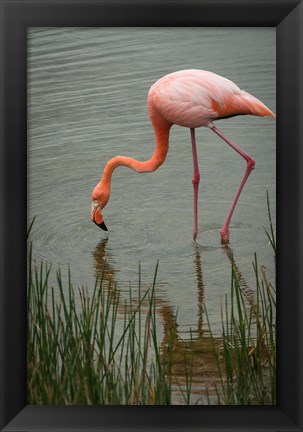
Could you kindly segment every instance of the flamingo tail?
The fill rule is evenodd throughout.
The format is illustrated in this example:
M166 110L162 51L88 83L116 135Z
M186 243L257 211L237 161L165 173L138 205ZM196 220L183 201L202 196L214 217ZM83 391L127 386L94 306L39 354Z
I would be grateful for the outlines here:
M276 116L266 105L254 96L244 91L242 91L241 98L238 98L240 106L245 111L244 114L250 114L260 116L270 116L275 118Z

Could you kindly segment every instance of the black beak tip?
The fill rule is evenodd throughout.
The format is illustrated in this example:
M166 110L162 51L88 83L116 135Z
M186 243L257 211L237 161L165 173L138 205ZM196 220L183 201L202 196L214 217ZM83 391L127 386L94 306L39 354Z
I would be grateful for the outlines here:
M108 229L105 224L104 222L103 222L99 224L98 224L93 220L94 223L100 228L105 231L108 231Z
M103 221L102 223L98 225L102 230L107 231L108 231L108 229Z

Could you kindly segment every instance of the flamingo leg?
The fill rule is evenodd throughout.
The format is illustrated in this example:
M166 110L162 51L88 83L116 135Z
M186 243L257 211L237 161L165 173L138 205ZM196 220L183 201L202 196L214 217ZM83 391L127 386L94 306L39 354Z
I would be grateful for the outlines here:
M219 130L214 126L210 128L214 132L220 137L229 145L239 154L244 158L247 164L246 170L236 193L226 220L224 224L221 229L221 244L229 244L229 225L235 208L242 190L247 180L247 179L251 172L255 167L255 161L239 147L235 144Z
M193 187L194 191L194 221L193 240L195 241L197 236L198 230L198 191L200 179L200 175L199 170L197 152L195 134L195 130L194 128L190 128L191 137L192 149L193 158L194 174L192 180Z

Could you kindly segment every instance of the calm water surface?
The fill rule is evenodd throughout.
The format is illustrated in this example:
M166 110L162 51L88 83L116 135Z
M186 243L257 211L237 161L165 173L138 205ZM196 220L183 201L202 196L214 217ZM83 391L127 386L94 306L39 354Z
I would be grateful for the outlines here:
M157 261L159 261L157 293L160 302L159 323L165 323L178 312L178 329L184 335L191 328L200 334L207 328L202 312L205 301L215 333L220 334L220 307L230 287L230 255L232 251L243 282L248 290L254 290L253 255L257 251L259 262L266 266L270 276L273 271L273 258L264 230L268 225L266 194L268 189L275 224L276 147L274 119L249 116L236 117L218 122L217 126L256 160L256 167L246 185L231 222L231 250L221 248L219 231L226 217L235 192L245 170L245 164L241 157L207 128L197 129L197 139L201 178L199 193L199 226L198 245L192 241L193 218L192 157L189 129L176 126L172 127L169 153L165 164L154 173L138 174L127 168L119 167L113 175L111 197L104 214L109 233L103 232L90 221L91 191L100 178L105 163L117 154L135 157L140 160L150 159L154 149L153 131L147 112L146 99L149 88L161 76L180 69L194 68L209 70L229 78L242 88L258 97L275 112L275 29L172 28L31 28L28 33L28 221L36 214L32 236L36 260L48 260L56 268L60 265L63 272L70 266L74 285L93 287L96 276L101 274L106 261L106 277L114 280L126 298L130 283L136 288L138 281L138 267L141 262L142 286L148 288L151 284Z

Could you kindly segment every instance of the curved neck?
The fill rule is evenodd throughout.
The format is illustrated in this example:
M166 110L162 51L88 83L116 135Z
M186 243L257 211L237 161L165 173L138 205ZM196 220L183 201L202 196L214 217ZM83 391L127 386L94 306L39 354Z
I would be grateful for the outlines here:
M98 190L102 191L102 193L108 195L109 198L111 178L114 170L119 166L125 166L130 168L139 173L155 171L160 165L162 165L166 158L169 146L169 137L170 129L172 125L166 122L156 126L153 123L156 143L154 153L149 160L141 162L133 158L124 156L116 156L107 162L100 181L97 186Z

